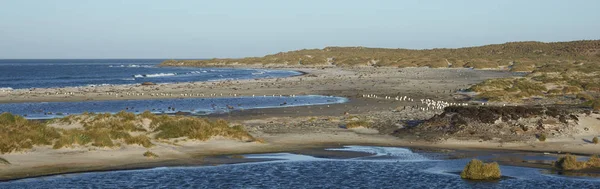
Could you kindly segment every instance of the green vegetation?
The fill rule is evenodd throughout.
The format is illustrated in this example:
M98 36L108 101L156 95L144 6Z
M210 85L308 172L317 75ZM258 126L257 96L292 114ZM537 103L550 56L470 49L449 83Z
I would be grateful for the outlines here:
M7 113L2 113L0 116L0 137L0 154L8 153L25 149L29 149L36 145L50 145L54 143L52 142L60 137L60 135L56 129L50 128L43 123L36 121L30 121L25 119L25 118Z
M591 108L592 106L592 109L596 111L600 111L600 99L595 99L597 100L591 101L590 106Z
M157 158L160 157L156 154L150 151L146 151L143 155L144 157L153 158Z
M224 120L211 121L204 119L189 117L163 115L159 116L146 112L139 115L126 112L120 112L114 115L87 113L76 116L68 116L64 118L51 120L46 123L35 121L27 120L22 117L6 113L0 114L0 129L4 132L0 132L0 153L9 153L29 149L36 145L40 146L51 145L55 149L83 146L104 147L117 147L124 144L131 145L138 145L148 148L154 147L153 139L168 139L184 137L189 139L208 140L213 137L221 137L246 141L256 140L240 126L231 126ZM76 124L81 126L71 129L64 129L59 126Z
M538 67L557 62L565 64L586 63L599 60L600 39L590 41L580 41L549 43L535 42L519 42L453 49L436 49L420 50L353 47L327 47L323 49L307 49L285 52L259 57L252 57L237 59L184 60L167 60L161 65L176 66L207 66L241 64L268 64L291 65L323 65L346 66L367 66L408 67L461 67L484 68L502 68L514 71L522 71L529 72Z
M598 137L594 137L592 140L592 141L594 144L598 144L599 142Z
M327 47L323 49L307 49L285 52L259 57L253 57L237 59L183 60L166 60L160 65L167 66L224 66L242 64L267 64L297 66L336 66L340 67L353 66L394 67L428 67L437 68L442 67L510 70L514 72L531 72L523 78L499 79L492 79L472 87L471 90L477 92L481 98L492 101L520 102L524 99L535 97L554 97L568 95L582 99L589 106L600 111L600 100L593 100L600 95L600 40L588 40L584 41L558 42L553 43L531 42L514 42L476 47L472 47L453 49L436 49L420 50L353 47Z
M253 141L255 139L245 131L242 126L237 125L237 126L230 127L227 122L223 120L219 120L212 122L206 119L190 118L181 117L175 118L167 117L169 118L161 121L154 131L158 133L154 136L158 139L163 139L185 137L192 139L203 140L207 140L215 136L219 136L249 141Z
M144 135L137 135L139 136L129 137L125 138L125 142L128 144L137 144L142 146L146 148L149 148L155 145L151 142L151 140L148 136Z
M547 91L546 87L538 82L532 81L528 79L522 78L508 78L506 79L499 79L487 80L471 87L470 90L478 92L480 97L488 100L495 101L511 101L533 96L544 96L544 92Z
M480 180L493 180L501 178L501 172L499 166L496 162L490 163L484 163L481 161L476 159L472 159L465 167L464 169L461 173L461 178L465 179Z
M559 157L558 161L554 162L554 167L561 170L578 170L592 168L600 168L600 158L596 155L591 156L588 160L589 161L578 161L576 156L575 156L568 154L563 157Z
M597 97L600 96L600 60L596 60L583 64L572 64L565 62L560 62L550 63L540 67L536 67L534 71L523 78L495 79L491 79L471 87L472 91L478 92L481 97L493 101L519 101L523 99L536 96L541 97L554 97L569 96L579 100L591 108L600 109L600 103Z
M0 158L0 164L10 165L9 164L11 163L5 159L1 157Z
M546 135L547 134L542 133L538 135L538 140L542 142L545 142L547 138Z
M370 123L366 121L360 120L358 121L353 121L346 123L346 128L349 129L355 128L364 127L368 128L370 125Z

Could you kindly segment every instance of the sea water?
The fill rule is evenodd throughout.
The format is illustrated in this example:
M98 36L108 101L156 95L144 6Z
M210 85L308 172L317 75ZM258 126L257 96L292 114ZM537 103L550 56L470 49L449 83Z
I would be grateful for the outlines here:
M245 97L209 98L185 98L163 99L129 100L89 101L71 102L37 102L15 103L0 103L0 113L5 112L23 116L29 119L45 119L61 117L73 114L80 114L85 112L96 113L116 113L120 111L139 113L146 111L159 114L167 113L185 112L194 115L201 115L225 113L233 111L247 110L265 108L278 108L302 106L345 103L349 99L341 97L316 95L303 95L294 97L286 96L267 96Z
M296 71L286 70L252 69L210 68L174 67L161 67L157 65L164 60L158 59L108 59L62 60L58 59L44 60L0 60L0 89L4 90L8 89L68 87L110 85L137 84L145 82L162 83L169 83L203 81L247 79L268 78L275 78L301 75L302 73Z
M115 171L61 175L18 180L0 183L0 188L286 188L443 188L526 188L530 189L561 188L600 188L600 180L591 178L573 177L545 174L540 169L509 166L501 166L502 175L506 177L498 181L470 181L461 179L458 174L470 159L457 159L451 160L440 158L440 154L430 153L416 153L404 148L368 146L348 146L343 148L328 149L334 151L347 151L366 152L372 154L364 157L345 159L329 159L289 153L262 154L246 155L245 158L273 159L270 161L212 166L190 167L166 167L150 169L122 171Z

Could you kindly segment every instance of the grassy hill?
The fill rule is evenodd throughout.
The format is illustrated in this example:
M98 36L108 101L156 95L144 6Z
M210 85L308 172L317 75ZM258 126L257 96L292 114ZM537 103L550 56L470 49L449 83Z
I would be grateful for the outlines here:
M451 67L455 68L498 69L520 72L530 72L525 78L492 79L473 86L471 90L478 93L480 98L491 101L518 102L533 98L556 98L579 99L581 103L591 106L596 110L600 110L600 40L586 40L581 41L542 43L544 42L513 42L475 47L471 47L452 49L436 49L420 50L353 47L327 47L323 49L306 49L267 55L263 57L252 57L237 59L183 60L168 60L163 62L162 66L223 66L264 64L283 66L331 66L346 67L361 66L384 67L430 67L434 68Z
M589 40L585 41L559 42L548 43L536 42L514 42L476 47L471 47L452 49L433 49L421 50L354 47L327 47L323 49L307 49L285 52L258 57L252 57L236 59L183 60L166 60L161 65L172 66L224 66L238 64L270 64L296 66L315 66L322 65L345 66L358 66L425 67L463 67L501 69L507 69L513 71L532 71L538 67L557 64L567 64L596 63L600 62L600 40Z

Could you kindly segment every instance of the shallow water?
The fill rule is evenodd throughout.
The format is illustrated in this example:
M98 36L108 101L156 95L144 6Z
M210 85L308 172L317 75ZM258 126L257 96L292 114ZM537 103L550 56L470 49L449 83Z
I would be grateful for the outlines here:
M302 74L296 71L257 69L202 68L176 67L158 67L157 65L164 60L154 59L101 59L79 60L64 60L54 59L52 60L0 60L0 89L44 88L61 87L87 86L110 85L137 84L145 82L164 83L241 79L268 78L287 77Z
M0 112L9 112L13 114L22 115L29 119L44 119L60 117L72 114L80 114L84 112L107 113L115 113L123 110L129 112L140 113L146 110L156 113L174 113L179 111L191 113L195 115L202 115L218 113L224 113L235 110L243 110L265 108L302 106L311 105L315 105L334 104L347 102L348 98L316 95L303 95L305 96L285 97L274 96L215 98L193 98L171 99L128 100L94 101L70 102L45 102L23 103L10 103L0 104Z
M213 166L160 168L141 170L73 174L27 179L0 183L0 188L180 188L600 188L600 180L544 174L539 169L507 166L501 166L502 173L509 178L493 182L479 182L462 180L455 172L459 172L469 160L465 159L451 160L438 159L439 154L431 153L413 153L409 149L389 147L350 146L340 150L363 152L371 153L371 156L349 159L329 159L286 153L246 155L246 158L258 158L279 159L274 161Z

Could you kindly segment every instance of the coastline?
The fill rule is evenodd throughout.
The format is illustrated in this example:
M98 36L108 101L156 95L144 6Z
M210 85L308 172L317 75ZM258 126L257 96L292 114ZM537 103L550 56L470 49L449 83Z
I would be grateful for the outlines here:
M298 143L295 139L277 145L271 144L261 144L232 149L207 152L203 150L189 151L185 156L170 154L154 159L148 159L141 156L137 157L127 157L128 160L122 159L100 163L101 159L88 159L87 161L75 163L58 157L50 157L53 161L50 165L22 166L11 167L7 169L0 169L0 182L61 175L115 171L140 170L164 167L183 167L212 166L243 163L271 161L267 159L247 159L239 157L248 154L281 153L291 153L321 157L342 159L367 156L371 154L356 152L347 152L333 156L324 149L331 148L337 148L349 145L393 147L407 148L413 151L442 153L447 155L451 158L463 158L476 157L482 155L505 154L509 153L518 154L522 153L543 155L547 155L543 149L513 148L498 148L476 147L468 145L463 146L405 141L380 135L380 136L357 137L340 140L332 140L308 143ZM552 170L551 164L541 166L537 163L523 162L515 160L504 160L499 164ZM584 152L576 155L589 155ZM549 154L556 157L560 154ZM216 149L220 146L212 146Z
M489 78L508 77L515 73L495 70L473 70L465 68L381 68L365 67L343 68L332 67L318 68L302 68L275 68L286 70L296 71L302 74L296 76L280 78L270 78L243 80L230 80L160 84L144 86L140 84L132 85L115 85L111 86L43 88L27 89L15 89L9 93L0 94L0 103L41 102L63 102L86 101L118 100L149 99L190 98L192 97L178 95L187 93L196 94L204 94L204 96L192 96L205 98L226 97L240 96L265 95L298 95L305 94L339 96L344 97L357 96L356 92L365 91L380 95L388 93L396 88L395 94L402 90L398 87L387 88L368 84L380 81L393 83L401 85L412 84L412 86L405 86L419 90L417 83L422 84L430 79L439 82L441 76L460 78L456 73L463 72L473 75L464 76L462 81L455 81L459 83L446 88L452 89L458 85L463 89L471 85ZM353 90L352 83L360 83L363 90ZM171 94L170 96L149 95L154 91ZM350 84L350 86L339 86L331 84ZM254 68L276 69L270 67L250 67ZM392 79L400 79L404 82L392 81ZM126 93L136 93L127 96ZM397 74L399 72L405 73L403 75ZM213 97L209 94L218 94ZM409 81L414 78L417 81ZM232 68L242 68L240 67L228 67ZM343 80L351 80L350 82ZM431 96L430 92L427 96Z
M160 144L148 150L159 154L159 158L149 159L140 155L148 149L137 146L128 146L118 149L93 149L79 148L54 151L36 147L30 151L0 155L15 164L7 165L0 165L0 181L69 173L138 169L169 166L195 166L229 162L214 159L207 161L203 158L256 153L287 152L333 146L358 145L388 146L414 148L461 150L489 150L546 153L563 153L567 152L588 155L600 153L593 144L587 144L580 140L584 135L569 141L550 141L543 143L536 141L508 143L481 140L428 142L421 140L398 138L389 134L400 126L392 124L379 128L347 129L342 127L349 117L354 116L369 120L394 123L400 120L424 120L442 112L440 110L422 111L405 109L407 107L420 106L419 102L395 101L378 98L362 98L363 94L372 94L380 96L406 96L416 99L431 99L449 101L457 101L455 91L467 88L471 85L489 78L510 77L513 73L455 68L343 68L329 67L324 69L316 68L302 68L297 70L304 74L295 77L264 79L162 84L151 86L102 86L87 90L83 88L62 88L38 89L34 91L20 90L14 96L0 96L0 103L13 102L36 102L145 99L165 99L174 97L156 96L125 96L126 92L141 93L151 91L158 87L162 93L216 94L248 96L255 95L321 95L347 97L350 101L341 104L243 110L234 111L230 113L205 116L210 119L222 118L243 126L254 136L264 139L266 144L216 140L207 142L192 142L180 145ZM55 96L47 97L39 94L55 91L78 92L72 96ZM116 98L112 95L102 95L109 91L123 95Z

